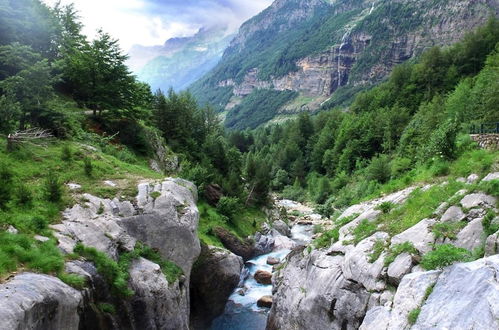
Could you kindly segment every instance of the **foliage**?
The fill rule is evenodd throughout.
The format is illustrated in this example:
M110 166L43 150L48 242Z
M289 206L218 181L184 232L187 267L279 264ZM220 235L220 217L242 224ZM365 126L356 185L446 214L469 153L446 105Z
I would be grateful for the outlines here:
M412 310L411 310L408 315L408 321L410 325L411 325L415 324L418 318L421 311L421 309L420 308L416 308Z
M485 233L487 236L491 235L495 233L499 230L499 222L493 220L497 217L496 216L495 212L489 209L486 214L482 221L482 223Z
M431 270L445 267L450 265L456 262L463 262L472 261L471 252L465 249L456 247L450 244L445 244L441 245L438 245L434 250L429 252L422 257L421 264L422 267L427 270Z
M238 198L232 197L222 196L216 206L218 212L223 215L225 216L231 221L238 215L241 210L241 207L240 202Z
M382 213L389 213L395 206L395 204L391 202L387 201L386 201L376 206L376 209L382 211Z
M63 193L62 183L60 181L59 177L55 174L52 172L46 177L45 181L45 185L46 197L48 201L56 203L60 201L61 201Z
M113 315L116 314L116 308L113 304L107 303L100 303L96 305L100 311L104 313L108 313Z
M447 222L439 223L435 224L432 228L432 231L436 238L443 238L452 239L450 240L456 239L456 236L459 231L466 226L466 222L461 221L459 222Z
M321 236L314 240L314 246L317 248L323 248L328 247L339 239L339 228L334 228L334 229L323 232Z
M376 240L372 249L372 252L368 254L368 261L371 263L373 263L378 260L381 255L385 249L386 247L386 242L383 240Z
M387 267L395 260L397 256L403 253L408 253L413 255L417 255L418 253L417 249L414 246L411 242L403 242L405 243L396 244L388 249L387 255L385 258L385 262L384 260L385 267Z
M377 227L376 223L370 221L366 219L365 219L361 221L357 227L353 229L352 233L354 237L354 243L356 244L363 240L364 239L372 235L376 231Z

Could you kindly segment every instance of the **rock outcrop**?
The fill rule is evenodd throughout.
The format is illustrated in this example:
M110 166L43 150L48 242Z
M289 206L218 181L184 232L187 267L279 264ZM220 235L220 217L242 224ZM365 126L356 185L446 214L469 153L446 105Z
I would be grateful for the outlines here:
M192 183L178 179L167 179L163 182L154 184L144 183L138 186L139 192L134 202L104 199L85 194L80 197L81 203L65 211L61 223L50 227L58 240L61 251L71 253L77 243L96 249L117 261L121 253L133 251L138 240L158 251L162 258L176 263L183 270L183 275L169 283L158 264L143 258L132 260L129 269L128 287L135 292L130 299L122 299L112 292L110 285L90 262L79 260L67 262L65 272L82 276L87 280L87 287L79 292L52 276L26 273L18 275L0 286L0 301L1 329L140 329L189 329L189 279L192 267L200 252L200 245L197 237L198 213L196 205L197 191ZM113 305L116 310L115 315L98 307L104 303Z
M395 204L404 203L416 186L375 200L351 206L338 218L356 217L339 230L339 241L326 249L296 249L282 262L284 266L275 273L273 279L273 302L266 329L363 329L367 330L406 329L410 328L409 317L414 322L417 309L422 309L413 329L496 329L499 300L499 284L496 276L499 269L499 256L494 256L469 263L456 264L442 270L424 271L419 263L424 255L433 251L439 244L446 243L475 252L485 248L485 256L499 252L499 233L485 237L487 223L482 219L491 212L497 213L497 199L481 191L469 193L465 190L461 190L447 202L440 205L429 218L424 219L394 236L380 230L354 245L353 231L362 221L375 222L379 216L376 206L387 200ZM437 234L439 228L451 228L456 231L443 238ZM394 253L400 246L406 246L405 250ZM428 186L419 189L432 189Z

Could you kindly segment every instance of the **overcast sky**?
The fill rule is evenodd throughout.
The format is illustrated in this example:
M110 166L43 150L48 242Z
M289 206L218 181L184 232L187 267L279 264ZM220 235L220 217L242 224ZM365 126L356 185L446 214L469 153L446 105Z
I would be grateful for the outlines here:
M114 37L120 39L121 47L127 51L133 44L150 45L158 45L162 44L171 37L181 37L193 35L199 28L217 25L228 25L233 30L237 29L242 22L255 15L271 4L273 0L62 0L62 4L74 3L80 13L82 21L85 25L84 33L91 37L95 35L95 31L100 28L109 33ZM58 0L43 0L51 6Z

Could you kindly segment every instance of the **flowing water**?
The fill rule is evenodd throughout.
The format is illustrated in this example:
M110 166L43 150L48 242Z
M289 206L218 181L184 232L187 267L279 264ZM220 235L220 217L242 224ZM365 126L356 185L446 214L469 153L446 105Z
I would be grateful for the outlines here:
M257 270L262 270L272 272L272 266L266 264L268 256L278 258L282 261L291 251L287 249L283 249L248 260L241 275L241 281L240 285L230 297L223 314L212 322L211 330L265 330L269 309L256 306L258 299L266 295L272 295L272 286L257 283L253 277ZM312 225L294 225L291 230L292 236L291 238L299 244L306 244L311 240L312 232ZM244 290L244 295L240 294L241 290Z

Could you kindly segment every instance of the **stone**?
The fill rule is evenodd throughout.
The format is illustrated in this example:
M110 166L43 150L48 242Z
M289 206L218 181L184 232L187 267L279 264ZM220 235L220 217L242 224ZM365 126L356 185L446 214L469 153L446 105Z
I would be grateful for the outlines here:
M494 207L496 204L496 198L492 196L487 195L483 193L474 193L472 194L466 195L460 202L463 207L467 209L471 209L472 208L481 206L486 207Z
M154 329L189 329L189 306L188 299L189 291L187 287L177 281L173 283L168 283L160 267L156 264L144 258L139 258L131 262L129 283L130 287L135 293L130 299L130 308L129 312L132 316L132 324L133 328Z
M375 261L372 264L369 260L369 256L372 252L374 246L377 241L382 241L384 244L389 238L389 234L382 232L378 232L373 235L363 240L345 254L345 258L342 266L343 276L347 279L360 283L368 290L380 291L385 289L386 284L383 280L384 260L384 253Z
M288 238L291 234L291 231L289 227L285 222L281 220L277 220L272 223L272 227L282 235L284 236L288 236Z
M268 256L266 263L269 265L276 265L280 263L280 259L279 258L269 257Z
M475 208L470 210L469 210L467 214L466 215L466 219L467 221L471 221L477 218L482 218L486 215L487 211L485 209L481 208Z
M456 179L456 181L462 183L466 183L466 178L462 177L460 177Z
M407 253L402 253L396 257L394 261L389 265L387 272L388 277L389 281L395 285L399 284L403 276L409 273L411 269L413 264L411 255Z
M482 246L483 242L484 231L482 223L483 219L481 218L477 218L469 223L458 233L455 240L453 244L458 247L464 248L472 252L474 249Z
M81 185L74 183L67 183L66 186L71 190L77 190L81 189Z
M400 244L406 242L411 242L418 251L422 254L424 254L432 250L432 245L435 241L435 237L430 228L436 223L436 219L424 219L412 227L397 235L391 238L391 247L397 244Z
M224 246L226 248L235 254L242 257L244 261L251 259L254 254L253 245L246 241L242 241L237 237L224 228L220 227L215 227L213 230L214 234L218 237Z
M482 179L482 182L486 182L494 180L499 180L499 172L492 172L494 173L490 173Z
M18 230L14 227L11 225L10 224L7 230L8 233L13 234L18 234Z
M398 288L393 301L393 307L391 312L389 325L387 329L393 330L404 329L408 328L408 314L413 310L420 307L423 302L426 290L436 282L440 274L440 271L431 271L429 272L424 272L412 273L404 276Z
M441 220L443 222L458 222L464 219L465 215L460 207L456 206L450 206L445 213L442 215Z
M258 308L259 307L271 308L272 304L272 296L268 295L266 296L264 296L258 299L257 304Z
M78 330L80 322L79 307L83 302L82 294L57 278L51 276L31 273L25 273L17 275L9 281L0 285L0 328L5 330L12 329L59 329Z
M104 184L111 187L115 187L118 185L114 182L109 180L107 180L103 181Z
M280 235L274 236L274 251L285 249L291 250L297 247L298 245L295 241L288 237L278 234Z
M40 242L46 242L50 240L50 238L47 238L49 237L39 235L35 235L34 238L36 240Z
M274 237L271 235L264 235L258 232L257 232L254 237L254 244L253 248L255 257L256 256L258 256L272 252L272 251L274 247Z
M486 240L485 247L485 257L491 256L499 253L499 232L497 232L493 234L488 236Z
M499 288L497 284L499 269L499 254L467 263L458 263L446 269L439 278L431 294L422 308L416 323L412 328L416 330L435 329L435 324L440 329L499 329Z
M254 276L255 279L258 283L268 285L272 284L272 274L269 272L261 270L257 270Z
M243 268L243 262L242 258L237 256L229 251L221 248L203 245L201 254L192 272L190 289L191 291L191 308L193 316L203 321L204 324L209 324L214 318L223 313L225 305L229 297L239 284L241 272Z
M466 182L468 184L472 184L476 183L479 179L479 176L478 175L473 173L474 174L471 174L467 177Z
M207 201L210 205L215 206L216 206L218 202L221 198L223 195L223 191L221 187L217 184L210 184L206 186L204 194Z
M388 329L388 325L390 320L391 313L389 308L382 306L377 306L368 310L364 319L359 329L360 330L384 330Z
M449 203L445 202L442 202L434 212L433 215L436 216L441 216L446 211L449 206Z

